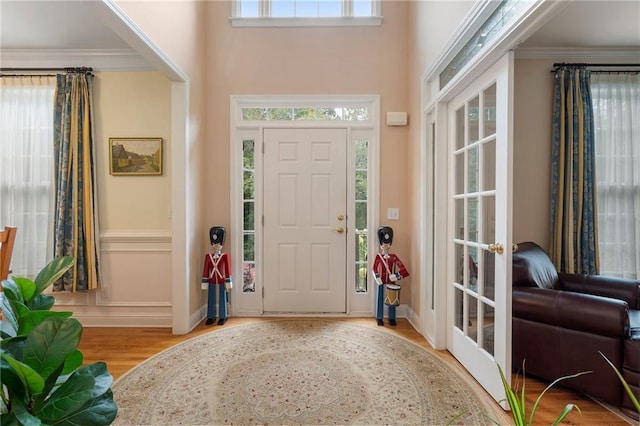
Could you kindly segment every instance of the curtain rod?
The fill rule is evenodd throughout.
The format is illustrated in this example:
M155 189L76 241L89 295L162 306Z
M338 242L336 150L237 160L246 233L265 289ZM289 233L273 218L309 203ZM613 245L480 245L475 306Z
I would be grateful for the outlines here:
M563 63L554 63L552 73L556 72L562 68L585 68L598 67L615 68L620 67L635 68L640 68L640 63L567 63L561 62ZM591 71L596 73L601 72L610 72L614 73L618 72L622 73L627 72L636 72L640 71L640 70L593 70Z
M64 68L0 68L0 72L56 72L79 73L92 73L93 69L90 67L68 67Z

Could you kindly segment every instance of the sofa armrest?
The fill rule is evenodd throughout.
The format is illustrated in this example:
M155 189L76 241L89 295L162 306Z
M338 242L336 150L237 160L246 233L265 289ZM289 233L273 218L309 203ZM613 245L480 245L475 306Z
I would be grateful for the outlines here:
M546 289L524 287L520 288L514 287L512 295L512 316L514 317L547 324L554 326L615 338L626 338L629 334L629 307L627 303L621 300L592 295Z
M630 308L636 310L640 309L640 281L629 279L598 275L587 275L559 273L562 289L566 291L589 294L623 300L627 302Z

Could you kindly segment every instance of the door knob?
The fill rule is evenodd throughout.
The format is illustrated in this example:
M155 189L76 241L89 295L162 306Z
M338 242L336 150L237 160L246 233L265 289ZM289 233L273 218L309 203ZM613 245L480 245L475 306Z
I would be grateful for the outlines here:
M489 244L488 249L489 252L493 254L497 253L498 254L500 255L503 254L504 250L504 248L502 244L500 243L496 243L494 244Z
M337 220L342 221L344 220L344 215L338 215L337 218Z
M343 227L338 227L332 230L334 231L341 234L345 231Z

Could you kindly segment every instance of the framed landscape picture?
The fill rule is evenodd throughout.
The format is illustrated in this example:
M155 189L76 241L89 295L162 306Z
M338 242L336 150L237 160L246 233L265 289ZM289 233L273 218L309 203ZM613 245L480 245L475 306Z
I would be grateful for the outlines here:
M109 149L110 175L127 175L131 176L144 175L162 175L162 138L109 138Z

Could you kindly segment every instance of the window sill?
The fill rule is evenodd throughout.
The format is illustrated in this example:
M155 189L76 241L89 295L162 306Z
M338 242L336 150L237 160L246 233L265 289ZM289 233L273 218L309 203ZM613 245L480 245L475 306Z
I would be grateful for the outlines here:
M268 17L258 18L251 18L233 17L229 18L233 27L333 27L380 26L384 17L378 16L376 17L346 17L324 18L316 18L312 17L308 18L301 17L281 18Z

